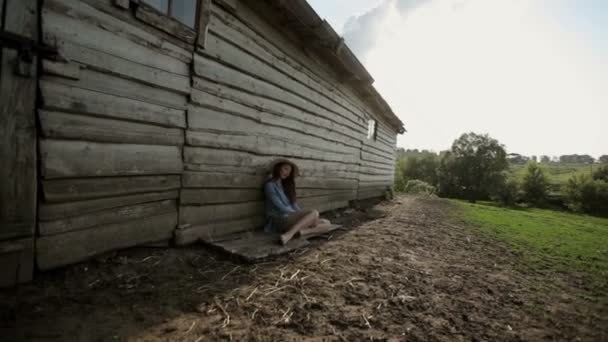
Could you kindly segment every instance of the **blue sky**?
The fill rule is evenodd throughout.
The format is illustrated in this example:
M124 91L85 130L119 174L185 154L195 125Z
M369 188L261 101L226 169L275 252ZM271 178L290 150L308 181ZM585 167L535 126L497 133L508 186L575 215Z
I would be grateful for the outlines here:
M600 0L310 0L311 5L343 35L348 43L376 79L375 85L404 122L409 132L399 138L397 145L408 148L447 149L459 134L469 131L488 133L506 145L508 151L531 155L589 153L596 157L608 153L608 24L608 1Z

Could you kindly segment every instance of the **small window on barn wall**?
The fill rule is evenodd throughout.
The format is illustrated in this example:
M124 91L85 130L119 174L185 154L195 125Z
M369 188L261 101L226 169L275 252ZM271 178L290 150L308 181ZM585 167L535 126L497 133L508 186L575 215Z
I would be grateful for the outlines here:
M368 134L367 138L375 141L377 136L377 121L372 119L369 119L368 122Z
M153 7L162 13L176 19L191 28L195 28L197 5L197 0L143 0L143 2Z

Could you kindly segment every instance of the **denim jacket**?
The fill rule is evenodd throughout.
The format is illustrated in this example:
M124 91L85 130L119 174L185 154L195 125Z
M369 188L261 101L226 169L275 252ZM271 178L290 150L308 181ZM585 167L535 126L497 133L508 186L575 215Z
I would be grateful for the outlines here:
M296 212L301 210L299 206L295 203L293 205L286 195L280 182L270 179L264 184L265 202L265 214L266 222L264 228L265 232L272 232L276 231L272 224L272 217L283 217L290 213Z

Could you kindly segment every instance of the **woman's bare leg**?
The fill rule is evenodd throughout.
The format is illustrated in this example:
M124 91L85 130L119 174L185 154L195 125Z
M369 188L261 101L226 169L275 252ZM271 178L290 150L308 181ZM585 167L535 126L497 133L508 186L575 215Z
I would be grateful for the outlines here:
M315 226L308 228L300 230L301 237L302 236L319 235L328 232L331 228L331 223L327 220L319 220Z
M319 218L319 214L317 210L312 210L300 219L286 232L280 236L281 242L284 245L290 240L292 239L294 235L303 229L307 228L316 223Z

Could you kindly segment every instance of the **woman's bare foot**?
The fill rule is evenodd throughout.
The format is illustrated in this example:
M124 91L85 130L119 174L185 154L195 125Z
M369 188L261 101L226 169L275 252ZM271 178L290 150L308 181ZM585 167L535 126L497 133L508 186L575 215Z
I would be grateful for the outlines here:
M293 236L291 234L287 234L287 233L280 236L280 241L283 246L284 246L291 240Z

